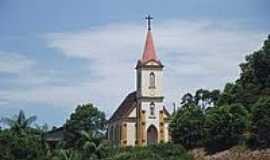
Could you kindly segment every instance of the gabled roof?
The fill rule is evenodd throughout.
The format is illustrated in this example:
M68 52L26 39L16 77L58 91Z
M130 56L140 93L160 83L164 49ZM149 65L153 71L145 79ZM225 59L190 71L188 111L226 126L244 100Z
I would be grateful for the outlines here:
M168 111L165 106L163 106L163 110L167 116L168 117L172 116L171 115Z
M131 110L132 111L136 106L137 102L136 91L135 91L131 93L124 99L124 100L120 105L116 111L115 111L111 117L108 122L109 122L109 123L120 119L123 118L127 117Z
M63 140L64 136L64 127L60 127L58 128L57 128L48 132L45 134L45 138L47 142L58 142L62 140Z

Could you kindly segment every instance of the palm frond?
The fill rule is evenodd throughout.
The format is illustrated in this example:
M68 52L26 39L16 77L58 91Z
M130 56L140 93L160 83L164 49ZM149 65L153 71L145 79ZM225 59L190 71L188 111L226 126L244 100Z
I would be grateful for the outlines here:
M36 116L32 116L30 117L26 119L25 118L24 125L26 127L30 126L33 122L37 120L37 117Z
M17 121L19 124L23 124L25 120L25 115L23 110L20 110L18 116Z
M3 118L2 117L1 122L9 126L10 127L16 126L15 125L16 123L17 122L12 119L8 118Z

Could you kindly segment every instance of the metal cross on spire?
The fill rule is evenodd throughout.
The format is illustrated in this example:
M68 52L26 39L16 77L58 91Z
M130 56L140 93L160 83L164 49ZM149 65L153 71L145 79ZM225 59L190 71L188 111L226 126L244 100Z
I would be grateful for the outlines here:
M148 15L148 16L144 18L147 20L148 24L148 31L152 30L151 29L151 20L154 18L150 16L152 15Z

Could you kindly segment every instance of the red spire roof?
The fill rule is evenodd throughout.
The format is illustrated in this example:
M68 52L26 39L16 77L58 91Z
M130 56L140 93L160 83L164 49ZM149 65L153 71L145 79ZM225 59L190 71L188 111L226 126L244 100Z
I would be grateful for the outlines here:
M146 62L150 60L153 60L158 61L155 51L154 43L153 41L152 34L150 30L149 29L147 33L146 40L144 50L142 60L142 62Z

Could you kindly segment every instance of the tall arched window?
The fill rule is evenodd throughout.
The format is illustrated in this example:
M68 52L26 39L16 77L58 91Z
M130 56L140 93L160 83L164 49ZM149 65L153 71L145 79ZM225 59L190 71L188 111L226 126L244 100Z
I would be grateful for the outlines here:
M155 75L152 71L150 74L150 86L148 87L152 88L155 88Z
M155 114L155 106L154 102L151 102L150 105L150 116L154 116Z

